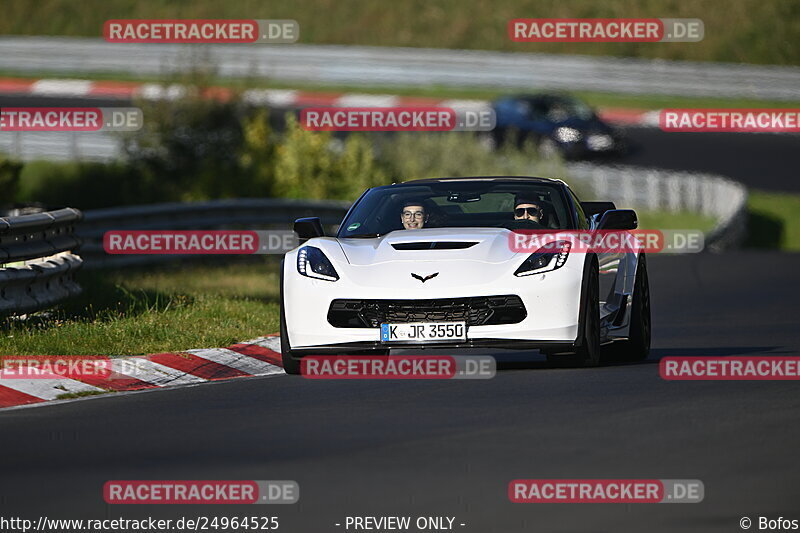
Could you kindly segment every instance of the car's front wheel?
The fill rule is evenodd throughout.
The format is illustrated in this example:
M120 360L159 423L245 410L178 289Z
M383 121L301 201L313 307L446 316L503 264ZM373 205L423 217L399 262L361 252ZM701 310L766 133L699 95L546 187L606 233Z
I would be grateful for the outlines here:
M567 355L547 354L548 361L559 364L564 364L571 366L593 367L600 365L600 320L599 297L599 271L596 263L592 261L586 274L587 278L582 291L581 312L583 317L582 328L582 338L574 353Z
M286 323L284 304L284 262L281 260L280 269L280 331L280 341L282 365L286 373L295 375L300 374L300 360L295 358L289 342L288 331Z
M294 357L293 352L290 346L287 331L285 315L282 302L281 301L280 320L280 335L281 355L284 371L288 374L296 375L300 373L300 360Z

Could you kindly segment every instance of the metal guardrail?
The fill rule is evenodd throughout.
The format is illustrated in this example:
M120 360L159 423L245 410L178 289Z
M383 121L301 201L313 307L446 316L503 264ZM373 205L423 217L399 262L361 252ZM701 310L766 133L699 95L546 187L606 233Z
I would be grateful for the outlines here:
M80 255L86 260L86 268L100 268L142 265L198 257L189 255L106 255L103 248L103 234L110 230L173 230L206 229L286 229L291 227L295 219L306 216L318 216L325 226L335 226L339 224L350 206L349 202L261 198L257 199L237 199L190 203L169 203L89 210L84 213L84 220L77 232L83 242Z
M0 41L0 70L21 72L91 73L95 72L158 75L187 71L199 65L213 65L220 76L245 78L260 77L273 80L355 85L484 87L526 90L590 90L632 94L665 94L691 96L713 96L800 100L800 67L766 66L725 63L660 60L553 54L410 48L292 44L267 46L227 45L128 44L123 46L111 46L97 38L38 37L2 37Z
M325 226L338 226L350 204L346 202L281 199L235 199L192 203L169 203L90 210L83 213L73 208L0 218L0 315L24 314L45 309L82 292L73 275L80 268L115 268L166 262L184 258L197 258L190 255L106 255L103 249L103 234L109 230L164 230L246 228L284 229L291 226L295 219L305 216L319 216ZM80 246L80 257L74 253Z
M80 247L80 240L74 233L74 227L82 218L81 212L71 207L54 211L0 218L0 315L23 314L44 309L81 292L81 288L74 279L74 272L83 265L81 258L73 253Z
M107 162L121 159L124 153L122 139L118 134L102 132L4 132L0 131L0 153L9 154L14 160L29 161L45 160L60 161L86 161Z
M674 171L628 166L603 166L584 163L566 164L570 182L579 183L597 199L614 201L619 206L652 211L691 212L710 217L716 220L716 226L705 236L705 247L713 252L739 246L746 236L747 226L747 189L743 184L722 176L702 173Z

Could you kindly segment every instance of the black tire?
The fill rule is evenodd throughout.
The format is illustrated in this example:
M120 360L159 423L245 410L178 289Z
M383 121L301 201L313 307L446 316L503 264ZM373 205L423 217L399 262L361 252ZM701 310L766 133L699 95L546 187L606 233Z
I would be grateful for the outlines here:
M593 260L588 270L586 282L582 291L582 299L581 303L583 319L582 330L582 341L572 354L567 355L547 354L548 361L553 363L566 365L574 367L597 367L600 363L600 326L599 303L599 273L597 265Z
M583 336L583 341L576 351L576 363L581 366L588 367L594 367L600 365L600 326L599 293L599 273L597 267L594 265L590 272L589 279L587 285L587 297L584 302L585 307L586 306Z
M634 287L634 292L631 307L630 328L628 340L617 343L619 347L618 355L625 361L641 361L647 359L650 351L652 326L651 325L651 314L649 284L645 255L641 253L639 257Z
M294 375L298 375L301 373L300 364L300 360L294 356L290 346L287 331L285 316L283 306L283 302L281 299L280 322L280 334L281 356L284 370L287 374Z
M284 370L287 374L296 375L300 374L300 360L295 358L289 342L286 323L284 307L283 280L283 274L284 262L281 260L280 271L280 339L282 363Z

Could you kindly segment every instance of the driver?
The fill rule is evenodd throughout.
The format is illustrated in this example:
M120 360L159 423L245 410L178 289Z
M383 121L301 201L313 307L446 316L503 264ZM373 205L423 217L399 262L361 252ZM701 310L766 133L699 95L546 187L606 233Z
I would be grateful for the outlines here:
M408 201L403 204L401 212L401 220L405 229L409 230L414 229L422 229L429 218L421 201Z
M514 219L520 221L524 220L531 221L541 224L542 222L542 209L538 201L532 198L521 195L519 195L515 198Z

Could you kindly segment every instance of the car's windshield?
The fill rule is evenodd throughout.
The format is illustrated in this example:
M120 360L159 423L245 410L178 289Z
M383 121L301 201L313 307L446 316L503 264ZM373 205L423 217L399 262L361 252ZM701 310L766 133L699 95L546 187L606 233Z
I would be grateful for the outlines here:
M561 184L535 181L513 180L461 180L415 183L378 187L368 191L348 215L339 230L338 238L374 237L398 230L410 231L426 228L491 227L513 229L572 229L572 218L569 213ZM523 205L522 216L526 217L524 209L528 207L539 216L534 220L525 220L515 216L515 209Z
M581 101L573 98L564 96L565 97L545 98L537 101L532 105L532 109L540 115L545 116L549 121L556 122L561 122L573 118L577 118L583 120L590 120L594 115L593 110L587 105Z

